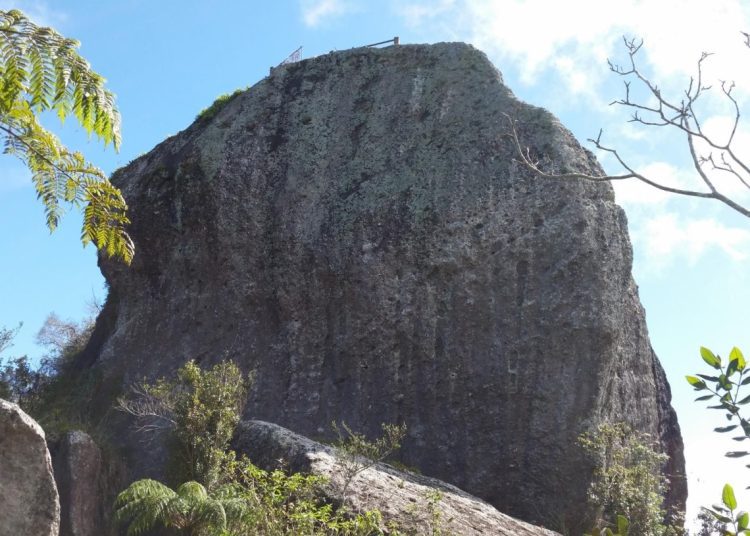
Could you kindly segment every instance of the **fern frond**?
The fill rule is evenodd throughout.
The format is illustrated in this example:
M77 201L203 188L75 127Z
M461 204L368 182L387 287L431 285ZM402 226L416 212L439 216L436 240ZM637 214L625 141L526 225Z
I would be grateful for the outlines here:
M129 522L128 535L139 535L159 525L166 525L167 520L165 516L169 503L176 497L176 493L171 489L158 481L147 479L135 482L119 494L115 502L115 518L119 523Z
M55 230L63 211L62 202L80 206L87 203L81 237L84 245L91 242L110 256L116 256L129 264L133 258L134 246L125 229L129 221L126 215L127 206L121 194L98 168L86 162L80 153L70 151L36 121L36 113L54 109L62 122L72 113L90 136L95 135L104 142L105 147L111 143L117 151L120 144L120 117L116 107L114 95L104 87L105 80L77 53L79 42L63 37L52 29L37 26L18 10L0 11L0 134L4 153L18 156L30 169L38 197L44 205L47 224L50 230Z

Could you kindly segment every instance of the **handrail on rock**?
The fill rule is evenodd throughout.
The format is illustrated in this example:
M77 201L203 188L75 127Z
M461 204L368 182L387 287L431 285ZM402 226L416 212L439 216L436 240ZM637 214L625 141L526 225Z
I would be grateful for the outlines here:
M394 38L384 41L367 45L364 46L367 47L373 47L385 44L391 43L395 46L399 45L400 41L398 36L395 36Z

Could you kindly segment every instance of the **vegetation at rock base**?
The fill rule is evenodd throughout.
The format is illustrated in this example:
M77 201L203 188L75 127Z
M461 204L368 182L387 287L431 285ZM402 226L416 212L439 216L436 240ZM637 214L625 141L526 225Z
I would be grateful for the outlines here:
M128 224L127 206L119 190L112 185L101 170L87 161L81 153L67 149L55 135L44 128L38 121L38 114L47 111L54 111L62 123L72 114L88 134L97 136L106 146L112 144L117 151L120 143L120 117L116 107L114 95L104 87L105 79L92 70L87 61L77 54L78 42L64 37L51 28L37 26L18 10L0 11L0 137L4 144L4 152L19 157L31 172L37 195L45 207L47 227L52 231L56 228L63 211L63 204L70 204L83 209L84 217L81 239L84 244L93 243L99 249L130 264L134 254L134 246L125 229Z
M107 403L93 408L90 403L95 395L103 400L113 401L118 394L119 386L115 380L103 381L100 374L92 369L81 369L76 362L78 356L88 341L94 326L93 315L79 322L64 320L51 313L38 333L36 339L38 344L47 348L47 353L40 358L35 368L28 356L0 357L0 397L17 403L43 427L48 437L55 438L68 431L76 429L86 431L102 443L107 442L102 426L111 410Z
M581 436L579 443L586 451L597 458L595 476L589 495L590 503L599 509L599 527L591 532L591 536L608 535L663 536L680 533L674 528L663 524L664 512L661 508L661 497L666 485L666 480L659 471L666 458L652 449L646 436L640 436L622 424L614 425L604 424L593 433ZM743 387L750 384L750 376L746 376L747 362L740 348L733 347L726 362L707 347L700 347L700 357L712 370L709 374L701 373L686 376L686 381L701 395L696 398L697 402L713 402L707 408L721 411L730 424L713 428L715 432L723 434L734 433L732 439L739 443L750 439L750 421L741 413L742 407L750 403L750 395L743 394ZM721 502L703 508L697 520L701 523L696 536L720 535L725 536L750 535L750 512L740 509L732 486L726 483L721 492ZM740 459L750 455L749 450L734 450L726 453L727 457ZM617 520L614 526L607 525L607 520Z
M241 416L251 379L243 374L234 362L221 362L205 372L192 360L178 369L174 380L161 379L152 384L143 382L133 387L128 396L119 398L118 408L138 418L138 427L142 432L153 433L161 430L166 432L169 451L168 474L172 483L197 481L210 488L221 482L225 466L232 458L227 452L230 441Z
M347 491L351 483L356 476L368 468L385 459L400 448L402 441L406 434L406 428L404 424L398 425L385 423L381 423L382 435L374 440L369 440L363 435L355 432L343 422L339 425L334 420L332 428L337 437L335 444L337 455L337 464L342 474L343 482L340 493L345 502Z
M663 499L668 483L661 470L668 456L658 452L651 438L646 435L637 433L624 423L603 423L595 430L579 437L579 444L595 463L594 477L588 492L589 503L596 508L599 518L597 525L601 526L608 520L617 520L615 526L619 533L626 529L631 534L642 536L663 536L677 533L664 523L666 513L663 508ZM626 520L628 525L619 520L618 516Z
M229 449L229 443L239 420L251 378L243 375L233 362L221 362L206 371L190 360L178 370L174 379L162 379L152 384L140 383L119 401L119 408L135 417L137 429L145 434L168 433L171 475L177 481L175 489L156 481L147 479L134 482L119 494L115 504L115 518L128 527L128 534L139 534L158 526L174 528L185 534L222 536L259 534L270 535L368 535L383 534L381 516L377 511L353 512L346 508L338 508L322 499L326 479L316 475L288 474L281 470L265 471ZM384 426L386 437L369 442L362 436L344 428L357 444L342 438L341 448L351 453L372 453L384 455L394 449L405 431L402 427ZM399 535L398 529L391 528L389 534ZM359 464L369 463L358 459Z

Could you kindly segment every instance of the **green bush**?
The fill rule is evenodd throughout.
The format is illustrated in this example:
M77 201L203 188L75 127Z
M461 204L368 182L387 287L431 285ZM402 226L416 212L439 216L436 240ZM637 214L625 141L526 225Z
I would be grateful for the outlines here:
M354 432L346 423L337 424L334 420L331 425L333 430L337 437L335 444L337 456L337 467L341 473L343 478L340 494L343 502L347 501L347 491L354 478L360 473L378 463L383 461L394 452L400 448L402 441L406 434L406 426L385 423L381 424L382 435L374 440L369 440L362 434Z
M191 361L179 369L174 380L161 379L152 384L144 383L134 386L128 397L119 399L119 407L137 418L141 430L148 432L161 430L168 432L170 478L179 484L173 489L155 480L138 480L120 493L115 504L115 519L128 526L128 534L139 534L157 527L171 528L192 536L246 536L259 534L271 536L317 535L366 536L381 534L382 519L377 511L354 513L321 500L327 480L319 476L262 470L229 449L229 444L240 418L250 380L232 362L223 362L205 371ZM386 446L391 444L389 439L376 445ZM393 529L389 534L396 536L399 532Z
M589 503L597 510L600 526L610 520L618 520L618 525L623 525L618 516L629 521L628 532L636 536L664 536L674 530L664 524L665 512L662 505L664 493L667 488L667 481L661 470L668 457L658 452L648 435L637 433L624 423L611 424L603 423L594 432L583 434L579 439L579 444L591 458L595 467L594 476L588 494Z
M233 454L228 451L228 447L241 416L251 379L243 375L237 365L231 362L221 362L205 372L193 361L189 361L178 370L175 379L169 380L163 378L152 384L144 383L133 387L127 397L119 398L118 407L136 417L141 423L141 430L152 431L166 428L169 453L167 473L171 482L176 484L188 481L196 481L211 489L225 480L224 466L233 459Z
M245 89L238 89L234 91L235 92L223 94L216 98L214 102L208 107L200 111L196 117L196 120L208 120L216 116L220 110L224 108L233 98L242 93Z
M94 437L100 445L107 442L104 424L110 413L112 403L120 393L120 378L104 379L98 370L79 366L77 359L88 342L94 327L93 316L85 319L79 323L63 320L53 313L48 316L36 337L37 343L47 348L47 353L40 358L38 366L34 368L26 356L10 358L0 361L0 397L17 403L42 426L48 438L53 439L71 430L82 430ZM8 347L10 340L6 336L16 331L0 329L0 350ZM103 403L92 404L92 399Z

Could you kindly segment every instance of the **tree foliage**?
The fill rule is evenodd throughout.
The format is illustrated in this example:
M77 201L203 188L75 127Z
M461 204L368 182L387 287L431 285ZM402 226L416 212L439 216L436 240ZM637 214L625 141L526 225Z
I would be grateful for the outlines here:
M137 417L140 429L147 432L166 431L169 435L173 479L178 483L174 489L154 480L138 480L119 494L115 506L115 519L128 526L128 535L142 534L153 528L167 527L192 536L246 536L260 534L269 536L324 535L372 536L382 534L380 513L374 511L351 513L324 501L321 489L328 483L326 479L317 475L288 474L281 470L264 471L229 449L229 443L240 417L249 381L232 362L222 362L205 371L191 360L178 370L176 378L137 386L128 398L120 401L120 408Z
M695 399L699 402L713 401L707 408L723 412L729 424L714 428L715 432L723 434L732 433L734 441L740 443L750 439L750 421L741 413L742 407L750 403L750 395L745 396L741 389L750 383L750 375L746 375L748 371L746 359L739 348L733 346L725 363L719 355L705 347L700 347L701 359L713 370L708 374L687 375L686 379L695 391L703 393ZM723 535L728 536L743 535L750 536L750 516L747 511L740 510L732 486L726 483L722 491L722 502L709 508L704 507L704 511L724 526ZM744 458L750 454L749 450L731 450L724 455L730 458Z
M77 52L79 42L63 37L51 28L37 26L18 10L0 11L0 135L4 144L4 153L18 156L29 168L39 199L44 203L47 225L51 231L57 227L65 203L83 208L84 216L81 238L84 244L93 243L97 248L130 264L134 253L134 245L127 233L127 206L119 190L112 185L100 169L86 161L81 153L67 149L59 139L38 123L38 114L47 111L54 111L62 122L72 114L89 135L94 135L117 150L120 143L120 117L115 105L115 96L104 87L104 81Z
M26 356L0 357L0 397L17 403L43 427L49 439L72 429L84 430L98 437L98 414L102 419L109 410L109 406L91 405L91 399L94 393L101 393L104 389L99 372L92 369L82 370L75 362L88 341L95 325L93 317L88 317L79 322L61 319L54 313L50 313L36 336L37 343L46 347L47 351L37 359L31 360ZM8 329L0 329L0 348L4 333L9 333ZM108 384L107 388L117 388Z
M595 467L594 477L589 490L589 503L599 510L600 524L610 520L617 520L615 534L627 533L639 536L664 536L671 533L669 527L664 524L665 512L662 505L668 482L660 470L668 457L658 452L648 436L636 432L623 423L611 424L604 423L593 432L582 435L578 442L594 461Z
M247 504L229 488L221 488L211 494L203 485L193 481L184 483L174 490L156 480L144 479L135 482L118 495L115 504L115 519L119 522L128 524L127 536L135 536L160 526L177 529L191 536L199 536L222 533L229 527L237 524L247 512Z
M196 481L210 489L221 483L224 466L229 460L226 452L241 415L250 381L233 362L225 361L204 371L192 360L178 369L175 379L160 379L153 383L142 383L132 387L129 395L118 400L120 409L136 417L138 429L143 432L166 431L170 455L169 464L170 479L174 482Z
M401 443L406 435L406 424L399 425L386 423L381 423L382 435L370 441L365 435L353 431L344 421L339 425L334 421L331 425L333 430L337 437L335 444L337 456L337 466L342 475L343 482L340 492L343 502L347 500L347 490L356 476L367 469L384 460L401 447Z

